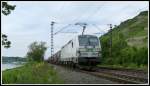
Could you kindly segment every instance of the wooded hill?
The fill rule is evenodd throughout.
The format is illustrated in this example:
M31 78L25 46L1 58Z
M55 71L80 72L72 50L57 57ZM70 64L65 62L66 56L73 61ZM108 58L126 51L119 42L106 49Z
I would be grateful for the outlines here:
M100 38L102 50L102 64L113 65L118 65L126 67L138 67L136 68L143 67L147 67L148 63L148 11L144 11L142 12L136 16L132 19L128 19L128 20L123 22L118 26L112 29L112 54L110 58L110 31L102 36Z

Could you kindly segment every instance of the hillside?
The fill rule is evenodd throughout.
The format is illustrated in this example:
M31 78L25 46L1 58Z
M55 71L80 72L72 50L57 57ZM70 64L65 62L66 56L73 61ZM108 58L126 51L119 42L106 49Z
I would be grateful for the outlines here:
M133 67L142 68L147 66L148 62L148 27L148 11L144 11L142 12L136 16L132 19L128 19L127 21L123 22L118 26L112 29L112 55L110 58L110 50L109 52L110 46L110 32L107 33L100 37L101 44L102 48L103 57L102 60L102 64L111 65L117 65L125 67Z

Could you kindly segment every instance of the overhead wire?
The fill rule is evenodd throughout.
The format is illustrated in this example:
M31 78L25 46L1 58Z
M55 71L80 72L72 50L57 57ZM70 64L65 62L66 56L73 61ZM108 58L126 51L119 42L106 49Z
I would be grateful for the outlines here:
M105 4L102 4L101 6L97 8L98 9L93 12L95 13L92 13L87 17L86 21L90 21L88 20L91 19L95 16L93 15L96 15L99 11ZM85 17L85 14L83 14L78 17L72 20L72 22L80 21L78 20L80 19L81 20L84 15ZM72 25L70 24L67 25L55 33L55 35L59 32L60 32L70 26ZM92 25L98 29L97 27L98 26L94 24ZM127 5L127 7L128 7L128 6ZM61 9L62 9L62 8L61 7ZM124 9L124 8L123 7L123 9ZM84 12L83 11L83 13L84 13Z
M125 9L129 9L131 7L131 5L128 5L122 8L122 11L124 11ZM116 17L118 17L118 15L111 15L111 16L109 16L109 18L111 20L113 18L113 19L116 19ZM140 12L141 11L141 9L138 9L138 10L137 9L135 13ZM119 12L122 13L122 12ZM110 17L113 16L113 17ZM144 7L145 8L145 7ZM143 8L142 8L143 9Z
M82 19L82 17L86 16L85 15L85 11L86 13L89 8L85 8L87 9L83 12L81 13L84 13L71 21L74 22L72 21L77 22Z
M102 5L97 8L94 12L89 15L85 21L88 22L90 18L91 20L93 17L94 16L98 13L100 9L104 6L106 2L105 1ZM96 26L96 28L97 28L97 27Z
M81 16L74 19L71 21L74 22L79 21L80 18L81 20L84 15L85 17L85 14L82 14ZM53 35L55 35L65 29L72 24L69 24L67 25L58 31ZM103 5L97 8L97 10L93 13L90 15L88 16L93 16L91 15L95 14L95 12L98 13L96 12L100 10L98 9L102 9L101 8L104 4ZM83 13L85 13L84 11ZM87 9L88 9L88 8L87 7ZM87 18L87 20L88 20L88 19Z
M93 14L89 15L85 21L87 22L88 20L93 18L99 11L105 4L107 2L105 2L100 6L99 6L95 12Z
M96 34L104 34L105 32L101 30L101 31L99 29L101 29L96 24L92 24L97 30L99 30L100 32L102 31L103 33L96 33ZM102 6L104 6L104 4L101 6L101 7L99 7L96 13L99 12L99 11L102 8ZM92 19L92 18L89 18L90 16L88 18L86 21L88 21L88 19ZM92 14L91 17L93 17ZM127 6L127 7L129 7Z
M95 24L91 24L96 28L97 28L97 30L101 29ZM106 17L110 19L115 18L113 17ZM127 7L128 7L130 6L128 5L125 7L121 9L123 9ZM104 35L105 32L101 30L103 33ZM99 34L98 32L97 34ZM111 16L112 16L112 15L111 14Z
M58 33L67 28L72 25L70 24L69 24L65 26L58 31L54 33L54 35L58 34Z
M101 30L100 32L100 29L96 24L92 24L99 32L105 33L105 32Z
M72 25L70 24L67 25L63 27L63 28L56 32L55 33L54 35L58 34L58 33L67 28ZM85 14L81 14L83 15L80 15L80 17L78 17L72 20L71 22L75 22L83 17ZM85 13L84 11L83 13ZM74 33L73 31L72 33ZM88 9L88 8L87 7L87 9ZM66 31L66 33L67 33L67 32ZM75 33L76 33L76 32L75 31Z

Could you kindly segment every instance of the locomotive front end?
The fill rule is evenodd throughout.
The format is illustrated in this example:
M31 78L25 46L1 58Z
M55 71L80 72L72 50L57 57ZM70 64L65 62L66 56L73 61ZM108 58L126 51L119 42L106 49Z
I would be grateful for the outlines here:
M97 65L100 61L101 55L101 49L100 42L98 38L98 37L91 35L81 35L78 37L79 41L79 48L77 52L78 56L78 62L80 65L93 66Z

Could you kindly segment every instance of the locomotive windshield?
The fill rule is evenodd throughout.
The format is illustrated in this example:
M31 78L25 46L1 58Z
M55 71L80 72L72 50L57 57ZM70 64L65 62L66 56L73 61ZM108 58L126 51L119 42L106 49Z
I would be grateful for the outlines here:
M80 35L79 38L79 45L82 46L95 46L99 45L99 43L98 38L94 36L84 35Z

